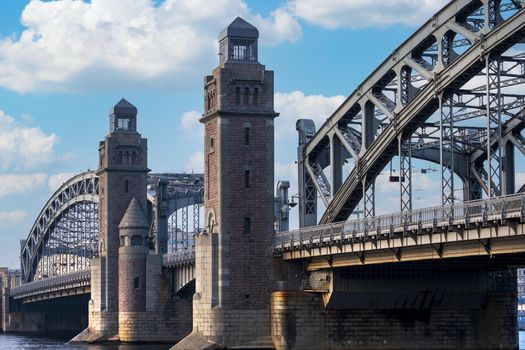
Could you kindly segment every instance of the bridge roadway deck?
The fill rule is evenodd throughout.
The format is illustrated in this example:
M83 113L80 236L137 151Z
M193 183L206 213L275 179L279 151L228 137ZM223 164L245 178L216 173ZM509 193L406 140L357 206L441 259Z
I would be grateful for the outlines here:
M88 269L30 282L10 289L10 296L16 300L21 300L25 303L33 302L88 293L91 291L91 271ZM194 249L187 249L163 255L163 267L171 269L190 267L194 264L195 257L195 253ZM187 272L178 279L181 288L190 281L187 279L194 279L193 273Z
M90 291L90 270L82 270L75 272L49 278L38 280L15 287L10 289L10 295L13 299L17 300L21 299L25 302L31 302L75 295L89 293Z
M436 207L330 224L305 228L276 234L274 244L274 254L280 256L285 260L306 259L310 260L308 270L370 264L477 256L491 256L499 254L513 254L525 252L525 194L521 193L507 196L456 204L450 207Z

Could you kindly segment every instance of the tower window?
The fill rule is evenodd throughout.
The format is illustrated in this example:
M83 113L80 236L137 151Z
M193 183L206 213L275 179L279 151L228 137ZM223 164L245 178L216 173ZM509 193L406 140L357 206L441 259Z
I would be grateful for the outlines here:
M239 87L236 87L235 90L235 101L236 105L240 105L241 101L241 92Z
M250 188L250 170L245 170L244 173L244 181L245 187L246 189Z
M251 233L251 218L249 216L245 216L247 217L244 217L244 224L243 233L247 235Z
M122 160L122 164L127 165L129 164L130 158L129 151L127 151L123 153Z
M140 277L136 277L133 279L133 283L134 289L139 289L140 287Z
M130 119L128 118L118 118L117 121L117 130L123 130L125 131L130 130Z
M209 150L210 154L212 152L214 152L214 137L210 137L209 140Z
M129 193L129 180L125 180L124 185L124 187L125 193Z
M247 86L244 90L243 97L243 104L244 106L248 106L249 104L249 89Z
M255 40L232 40L232 46L231 59L235 60L246 61L255 61Z
M249 145L250 143L250 129L249 127L245 127L244 130L244 143L245 145Z
M254 89L252 105L257 106L259 103L259 89L257 88Z

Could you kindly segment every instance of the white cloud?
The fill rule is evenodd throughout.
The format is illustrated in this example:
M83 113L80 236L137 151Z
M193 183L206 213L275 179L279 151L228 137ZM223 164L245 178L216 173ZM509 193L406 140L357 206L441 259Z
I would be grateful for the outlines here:
M0 197L3 197L12 195L28 193L44 184L47 178L47 175L43 173L36 173L32 174L0 174Z
M275 181L276 183L280 180L290 181L290 187L289 191L290 197L298 192L297 182L298 184L297 176L298 172L297 168L297 164L294 163L284 164L276 162L274 166Z
M326 0L322 1L314 0L290 0L287 7L294 15L310 23L331 29L344 27L355 28L362 28L376 26L385 26L397 24L401 24L412 26L421 24L429 18L446 4L450 0L390 0L386 1L376 0Z
M202 116L200 112L194 110L192 111L184 112L181 117L181 126L184 131L188 133L195 133L201 131L202 131L202 125L199 121L199 120Z
M50 134L46 134L39 127L25 127L15 122L14 118L10 117L0 110L0 169L5 170L10 169L14 170L31 169L48 164L54 160L54 148L59 138L54 133Z
M48 180L48 185L49 189L51 192L55 192L60 186L75 175L75 173L61 173L50 176Z
M285 7L281 7L271 13L271 19L269 20L258 15L253 16L251 20L258 29L261 36L261 43L267 45L277 45L285 41L296 42L302 35L302 30L296 19Z
M317 130L326 120L344 101L345 97L341 95L334 96L312 95L306 95L300 91L296 91L289 93L276 93L274 98L276 111L280 112L280 116L276 120L276 138L295 133L295 124L298 119L314 119Z
M198 151L196 152L190 156L189 160L186 162L185 167L185 171L189 173L203 173L204 171L204 155L202 151Z
M166 0L156 7L152 0L122 0L118 1L94 0L90 2L69 0L42 1L34 0L27 5L22 14L21 21L25 28L19 38L11 37L0 38L0 86L23 93L36 90L59 91L98 89L118 86L187 87L188 81L199 81L203 71L215 63L217 49L216 36L237 14L261 27L261 42L275 43L297 40L301 34L300 28L294 17L282 8L276 10L267 18L252 14L243 0Z
M4 212L0 212L0 226L4 225L5 224L17 223L23 221L27 216L27 212L19 210L15 210L15 211Z

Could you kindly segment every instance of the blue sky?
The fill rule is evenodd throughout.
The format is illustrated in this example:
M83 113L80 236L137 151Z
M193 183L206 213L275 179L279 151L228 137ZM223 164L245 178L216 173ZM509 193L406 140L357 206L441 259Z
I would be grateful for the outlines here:
M259 61L275 72L276 110L282 114L276 122L276 178L295 180L296 135L295 120L300 117L313 118L319 126L373 69L380 63L421 24L447 1L392 0L386 4L380 1L291 0L287 1L223 0L212 1L198 0L161 1L139 0L46 1L0 0L0 240L0 266L18 267L19 240L25 238L40 209L56 188L73 174L97 166L97 143L108 131L107 110L123 96L139 108L139 130L149 141L150 168L154 171L201 171L202 129L197 119L202 110L202 80L217 64L216 34L239 14L258 27L261 33Z

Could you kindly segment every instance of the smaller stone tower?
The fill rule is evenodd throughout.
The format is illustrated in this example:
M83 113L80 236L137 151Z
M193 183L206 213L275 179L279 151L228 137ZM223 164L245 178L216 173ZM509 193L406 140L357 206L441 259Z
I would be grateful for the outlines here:
M119 339L122 341L138 341L143 339L135 337L141 335L140 328L144 326L138 322L132 321L140 321L140 317L134 317L137 313L146 311L146 269L148 250L147 242L149 226L143 210L136 198L133 198L126 212L119 225L120 233L120 241L118 265L119 267L119 277L118 281L119 289Z
M93 259L91 263L92 277L91 281L90 324L90 329L102 339L113 337L118 334L118 315L120 303L119 296L119 265L120 236L119 225L133 198L142 208L146 208L147 194L147 174L149 170L147 166L147 141L137 130L137 108L123 98L109 110L109 134L99 144L99 168L97 172L99 179L99 257Z

